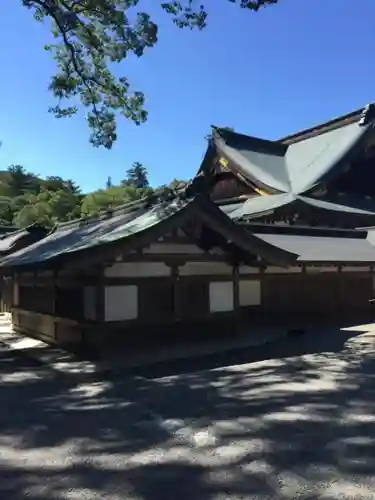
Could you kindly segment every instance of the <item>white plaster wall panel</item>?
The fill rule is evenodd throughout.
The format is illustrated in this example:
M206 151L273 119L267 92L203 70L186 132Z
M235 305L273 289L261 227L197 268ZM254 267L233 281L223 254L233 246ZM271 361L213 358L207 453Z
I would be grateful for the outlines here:
M84 289L83 293L84 303L84 315L85 319L90 320L95 320L96 318L96 287L92 286L85 286Z
M112 266L105 269L105 277L129 277L133 278L142 277L158 277L169 276L171 272L170 268L165 264L161 262L136 262L132 263L116 263Z
M342 266L342 272L368 272L371 270L371 266Z
M232 275L232 267L224 263L216 262L189 262L179 268L179 272L181 276L192 275Z
M291 267L284 267L268 266L265 270L266 273L283 274L297 273L301 273L302 271L302 267L295 266Z
M148 254L187 254L185 255L192 254L203 254L203 250L201 250L198 246L190 244L182 244L160 243L154 243L148 247L143 249L143 253Z
M239 300L240 306L256 306L261 304L261 282L258 280L241 280L239 283Z
M229 282L211 282L209 285L210 312L220 312L233 311L234 307L233 283L228 281Z
M105 321L122 321L136 319L138 316L138 288L134 285L128 285L126 286L109 286L105 287Z
M212 247L214 248L210 249L208 253L212 255L224 255L225 253L221 248L217 247Z
M239 266L239 274L258 274L260 271L260 269L256 267L252 267L243 265L244 266Z
M313 274L317 274L321 273L330 272L334 273L338 272L338 267L336 266L307 266L306 269L306 273Z

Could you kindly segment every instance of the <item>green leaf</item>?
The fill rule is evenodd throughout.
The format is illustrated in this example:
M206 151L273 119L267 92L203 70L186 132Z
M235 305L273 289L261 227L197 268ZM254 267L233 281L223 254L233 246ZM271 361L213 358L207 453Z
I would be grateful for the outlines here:
M122 62L131 54L141 57L146 49L154 46L158 38L158 28L147 12L133 10L140 4L139 0L21 0L22 5L32 10L35 20L42 22L50 22L51 32L55 42L44 46L54 59L57 67L56 73L52 77L49 88L57 100L57 104L50 107L49 111L59 118L72 116L77 113L80 105L88 109L87 121L91 131L90 140L94 146L103 146L109 150L117 139L117 120L120 115L139 126L147 120L147 112L145 108L145 97L141 91L132 89L126 76L116 76L112 64ZM162 2L160 7L172 17L174 24L180 28L202 29L207 25L208 13L204 5L193 0ZM279 0L226 0L248 10L257 11L261 7L277 3ZM69 105L63 105L64 101L70 101Z

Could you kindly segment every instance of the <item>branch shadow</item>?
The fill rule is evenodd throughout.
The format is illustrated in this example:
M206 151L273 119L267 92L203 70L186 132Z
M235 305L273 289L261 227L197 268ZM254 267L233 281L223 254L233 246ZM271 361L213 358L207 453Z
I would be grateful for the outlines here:
M292 499L371 498L375 487L375 336L367 329L327 329L302 337L285 339L271 346L196 360L187 365L179 363L120 373L105 378L80 381L74 376L61 376L48 368L20 358L10 351L1 351L0 383L0 463L1 471L0 496L10 500L37 499L94 498L158 500L208 500L264 498Z

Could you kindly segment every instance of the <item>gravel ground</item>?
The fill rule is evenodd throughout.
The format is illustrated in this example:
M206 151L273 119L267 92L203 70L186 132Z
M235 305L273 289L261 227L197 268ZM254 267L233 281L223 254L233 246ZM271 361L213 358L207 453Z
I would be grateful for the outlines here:
M306 336L290 338L268 347L247 349L236 352L113 375L101 380L94 376L86 379L58 373L48 366L39 364L0 346L0 498L6 500L106 499L163 500L366 499L375 498L375 326L362 328L320 330Z

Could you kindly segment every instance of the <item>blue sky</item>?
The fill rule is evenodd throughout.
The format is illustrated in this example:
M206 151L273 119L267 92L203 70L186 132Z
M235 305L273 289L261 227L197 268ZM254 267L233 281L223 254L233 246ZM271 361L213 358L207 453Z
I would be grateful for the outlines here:
M0 44L2 51L0 138L3 143L0 153L0 170L11 164L22 164L27 169L43 176L56 175L74 179L85 191L103 187L108 176L115 182L119 181L134 161L140 161L148 168L151 184L156 185L166 183L174 178L189 178L195 173L206 147L205 136L209 133L211 124L233 126L237 131L269 138L276 138L350 111L375 100L374 30L375 0L280 0L280 4L256 13L243 11L226 0L207 0L208 7L212 6L207 29L200 33L178 30L160 10L154 0L140 0L140 7L153 13L159 23L159 44L140 59L131 58L119 66L118 71L130 78L134 88L146 92L149 120L144 126L137 127L122 120L119 125L119 138L113 150L96 149L90 146L84 113L72 119L56 120L46 110L54 101L47 89L54 65L42 48L48 40L48 28L33 21L31 12L21 6L21 0L2 0L0 23Z

